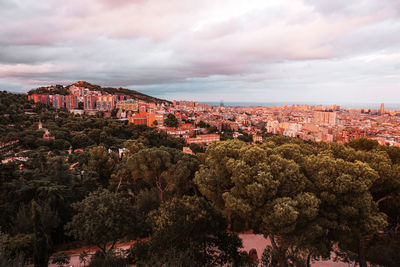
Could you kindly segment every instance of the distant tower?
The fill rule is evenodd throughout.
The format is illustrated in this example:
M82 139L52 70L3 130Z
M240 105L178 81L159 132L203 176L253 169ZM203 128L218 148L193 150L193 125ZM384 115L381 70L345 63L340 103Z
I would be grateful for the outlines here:
M220 107L224 107L224 101L222 99L220 102Z
M384 103L381 103L380 110L380 114L384 114L385 110L384 107Z

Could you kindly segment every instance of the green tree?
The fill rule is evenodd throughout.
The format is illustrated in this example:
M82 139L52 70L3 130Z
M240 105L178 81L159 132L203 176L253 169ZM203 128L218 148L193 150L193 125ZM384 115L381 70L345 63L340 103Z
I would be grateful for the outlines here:
M127 158L131 157L134 154L140 151L140 150L145 148L145 145L144 145L142 140L136 139L132 139L124 142L124 147L125 147L127 151L124 153L126 157Z
M283 266L290 264L298 266L307 264L314 257L329 257L334 241L339 242L344 247L348 246L347 238L351 236L353 240L360 240L360 262L363 257L363 240L386 226L386 216L379 212L370 191L371 187L378 177L377 172L367 164L359 161L351 162L333 158L326 150L316 157L304 147L298 145L272 142L268 141L260 146L249 146L237 141L227 141L211 145L207 150L205 163L196 174L195 180L201 192L205 196L229 216L245 218L250 228L270 238L272 245L271 252L275 259Z
M177 127L179 125L179 121L178 120L175 116L174 114L170 113L170 115L169 113L164 121L164 124L168 127Z
M121 238L130 232L131 226L135 224L133 210L131 200L119 194L112 193L105 189L103 190L99 190L90 194L80 202L72 204L72 207L76 213L72 218L71 222L66 225L67 234L77 239L86 241L90 244L95 245L99 248L104 255L113 250L118 239Z
M205 151L205 149L203 149L200 145L195 143L191 143L189 146L190 148L195 154L200 153Z
M211 126L203 121L201 121L195 126L202 128L208 128Z
M246 145L245 143L237 140L230 140L211 144L210 144L206 151L205 160L205 164L200 166L199 170L196 174L194 181L198 186L201 193L219 209L225 212L225 214L228 218L229 225L228 226L230 229L231 217L231 210L228 209L222 194L231 190L234 185L231 178L233 174L232 171L229 167L229 163L239 158L241 149Z
M196 157L171 148L162 147L160 148L155 148L143 149L131 156L127 162L127 167L130 171L134 181L134 183L142 181L149 185L149 186L157 188L161 202L165 200L165 193L174 193L178 195L182 195L193 189L192 179L198 168L198 161Z
M61 267L70 263L70 256L69 256L65 253L59 253L55 255L54 254L51 263L54 264L56 264Z
M357 259L361 267L366 265L366 240L386 227L387 223L386 215L379 211L378 207L371 194L370 189L373 184L379 177L376 171L367 164L359 161L351 162L320 155L322 156L312 156L307 159L306 168L306 172L311 182L310 189L321 201L319 212L320 219L323 223L323 227L329 231L329 238L330 240L339 242L339 247L349 256L353 255L351 249L352 245L357 247Z
M50 255L53 251L53 241L51 237L51 234L56 228L59 224L59 218L57 213L46 203L40 205L36 202L32 200L32 216L34 236L33 256L33 260L35 267L47 267Z
M88 171L92 171L96 173L100 182L104 186L102 187L107 187L109 183L110 178L118 162L118 155L115 153L109 153L104 146L98 146L92 148L89 152L90 156L87 167L85 169Z
M239 259L238 248L242 247L241 241L236 235L227 233L226 228L226 222L222 215L203 199L186 196L180 199L174 198L163 203L158 210L152 215L153 223L153 234L150 241L146 244L138 243L132 246L130 259L133 259L133 263L140 265L154 264L160 266L163 264L170 266L180 266L186 263L192 266L205 266L222 265L233 262Z
M72 145L74 149L81 148L86 148L88 146L93 144L93 143L86 134L78 134L72 138Z

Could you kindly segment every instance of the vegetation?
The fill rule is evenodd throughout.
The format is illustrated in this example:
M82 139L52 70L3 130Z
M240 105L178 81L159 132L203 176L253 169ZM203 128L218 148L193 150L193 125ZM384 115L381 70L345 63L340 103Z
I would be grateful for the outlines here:
M133 245L130 250L130 256L131 262L140 266L208 266L223 265L227 263L237 262L241 259L237 249L242 246L241 241L236 235L227 233L225 218L203 199L187 196L181 199L174 198L162 204L159 209L151 214L153 229L153 233L150 241L146 242L138 242Z
M170 113L171 114L168 114L164 122L167 127L178 127L179 122L177 118L176 118L174 114Z
M260 263L266 266L308 266L315 260L326 259L334 255L339 261L356 262L360 265L398 266L400 243L400 148L383 146L374 141L362 138L346 144L305 142L296 138L274 136L265 138L263 143L251 145L240 140L227 140L212 144L204 151L202 147L190 146L199 154L195 156L182 153L183 141L157 132L148 127L131 125L110 119L75 115L28 101L26 96L0 92L0 143L19 140L4 147L0 156L2 160L12 156L25 158L0 164L0 266L22 266L26 264L46 267L50 261L61 265L69 260L68 255L61 253L64 247L80 247L91 244L99 248L92 258L83 252L80 259L91 266L126 266L133 263L142 266L220 266L226 264L237 266L255 266L255 252L239 252L242 242L235 233L249 230L263 235L272 242L264 251ZM117 241L137 240L127 252L117 251ZM55 139L43 139L44 129L38 129L39 120Z
M67 223L65 227L68 235L70 235L79 240L86 240L89 244L97 246L105 256L114 250L115 245L119 238L125 235L129 232L131 225L135 223L133 210L133 206L130 199L117 194L112 193L106 189L103 189L98 191L93 192L80 202L72 204L72 207L76 213L72 218L71 222ZM107 245L111 242L110 246Z
M28 93L29 95L34 94L53 94L68 95L69 93L68 89L61 85L56 85L54 86L40 87L36 89L32 90L31 89Z

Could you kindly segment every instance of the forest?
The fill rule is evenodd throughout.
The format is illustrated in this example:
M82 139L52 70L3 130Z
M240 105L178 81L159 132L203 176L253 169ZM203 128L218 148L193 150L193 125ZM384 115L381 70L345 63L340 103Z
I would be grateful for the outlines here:
M182 153L184 141L158 132L153 128L132 125L110 118L75 115L40 104L29 102L26 95L0 92L0 143L5 144L18 140L16 144L1 147L0 161L16 155L25 160L11 160L0 165L0 266L46 266L50 263L67 264L69 260L64 250L92 245L98 249L91 257L83 252L80 257L87 266L310 266L315 260L328 259L344 262L356 263L360 266L398 266L400 259L400 148L380 145L374 140L358 139L348 143L319 143L281 136L272 136L257 144L232 139L210 144L204 152L193 155ZM244 244L237 234L250 231L262 235L270 241L259 261L241 249ZM127 251L117 250L117 242L135 240ZM43 139L44 130L49 130L54 139Z

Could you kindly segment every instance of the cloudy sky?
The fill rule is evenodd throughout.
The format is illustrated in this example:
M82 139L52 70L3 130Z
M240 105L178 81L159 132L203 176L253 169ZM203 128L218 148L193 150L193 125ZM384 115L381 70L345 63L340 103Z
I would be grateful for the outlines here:
M186 0L0 0L0 90L22 92L41 85L68 84L78 80L84 80L101 85L126 87L168 99L182 99L208 101L283 101L303 103L309 102L366 103L400 103L400 0L390 0Z

